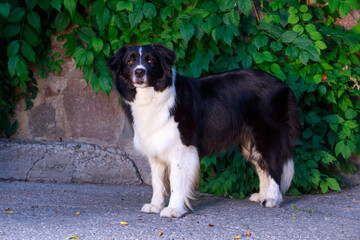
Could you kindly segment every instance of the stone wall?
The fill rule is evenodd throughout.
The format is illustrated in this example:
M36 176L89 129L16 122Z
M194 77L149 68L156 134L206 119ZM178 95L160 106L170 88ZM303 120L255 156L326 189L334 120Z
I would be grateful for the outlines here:
M92 90L91 85L87 84L83 77L82 71L77 69L73 59L65 57L65 52L62 47L63 43L56 41L57 36L51 37L53 52L59 52L65 62L62 66L62 71L60 75L51 72L46 79L40 79L35 68L33 70L38 83L39 93L35 100L33 101L34 105L30 110L25 111L25 103L22 101L17 105L15 118L18 119L19 127L17 131L11 138L20 139L65 142L81 142L98 145L102 148L111 147L117 148L124 152L133 160L141 175L141 177L145 183L150 183L150 169L146 159L134 150L132 140L133 133L130 125L126 118L122 109L118 102L118 94L115 89L112 90L109 97L104 93L99 91L98 95Z

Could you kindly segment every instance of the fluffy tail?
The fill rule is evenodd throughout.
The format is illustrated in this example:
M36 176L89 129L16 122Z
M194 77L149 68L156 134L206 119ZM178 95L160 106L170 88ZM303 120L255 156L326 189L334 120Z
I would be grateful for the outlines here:
M283 195L285 195L291 183L292 179L294 175L294 162L292 158L290 158L283 166L283 171L281 177L281 182L280 189Z

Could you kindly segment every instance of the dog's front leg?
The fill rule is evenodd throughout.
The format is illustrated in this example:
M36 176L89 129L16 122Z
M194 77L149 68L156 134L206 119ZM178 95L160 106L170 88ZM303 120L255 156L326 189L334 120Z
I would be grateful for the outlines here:
M142 207L141 211L147 213L158 213L164 208L165 202L164 204L165 197L167 193L165 182L166 165L162 162L161 162L157 159L150 159L151 170L152 178L152 182L153 194L152 199L150 204L146 204Z
M200 166L199 159L197 151L195 147L188 147L182 146L174 151L174 154L171 155L170 174L170 180L171 194L170 198L169 205L161 211L160 216L163 217L180 217L187 212L187 208L191 208L189 201L189 198L194 198L194 189L197 184L199 176Z

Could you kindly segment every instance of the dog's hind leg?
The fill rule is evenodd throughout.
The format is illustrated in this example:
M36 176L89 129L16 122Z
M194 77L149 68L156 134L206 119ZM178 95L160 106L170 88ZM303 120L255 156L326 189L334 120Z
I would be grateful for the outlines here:
M187 208L191 208L189 201L189 199L194 198L194 189L197 184L199 178L200 164L198 154L196 148L192 146L188 147L184 146L179 146L181 147L176 148L170 156L171 157L170 168L170 184L171 194L168 207L163 209L160 214L161 217L180 217L187 212Z
M265 170L260 167L260 162L263 161L262 156L256 149L254 146L251 151L251 152L246 153L246 149L243 149L243 153L246 157L255 167L257 174L259 178L259 193L255 193L250 196L249 200L252 201L261 203L260 202L264 201L269 185L269 175ZM247 147L250 148L250 146Z
M146 204L142 207L141 211L147 213L159 213L164 207L165 203L164 202L166 194L167 196L166 181L166 176L167 166L162 162L157 159L150 159L151 170L152 182L153 194L152 199L150 204Z
M259 191L258 193L254 193L250 196L249 200L252 201L257 202L261 203L260 202L264 201L269 185L269 176L267 172L263 170L259 167L258 163L254 162L253 163L257 172L257 174L259 178Z

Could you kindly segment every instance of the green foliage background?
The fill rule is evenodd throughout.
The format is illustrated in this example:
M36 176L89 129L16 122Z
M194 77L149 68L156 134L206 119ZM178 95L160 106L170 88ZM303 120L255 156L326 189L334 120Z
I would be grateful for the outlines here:
M57 40L65 40L66 56L73 56L77 67L83 70L84 77L96 93L100 90L109 94L112 87L112 80L105 61L124 45L146 44L160 42L177 52L178 59L175 68L180 73L194 77L234 69L239 67L261 69L287 82L297 97L301 111L302 136L294 152L296 174L289 193L296 194L318 191L340 190L338 172L353 172L354 167L347 162L352 152L360 154L360 138L358 121L360 108L358 79L360 75L359 59L360 39L360 23L349 32L334 24L335 18L348 15L350 9L359 9L359 2L355 0L318 0L316 6L308 6L307 1L287 0L261 1L261 9L255 16L250 16L253 6L252 0L158 0L154 1L134 0L127 1L107 0L92 1L88 0L0 0L0 130L10 137L16 130L18 121L9 121L20 98L25 98L27 109L31 107L37 92L36 82L29 67L32 63L39 66L39 73L42 78L50 71L61 72L62 61L58 53L51 54L49 37L55 32L60 32L72 25L72 29ZM258 189L258 180L252 166L244 160L236 148L201 160L201 190L220 195L242 197Z

